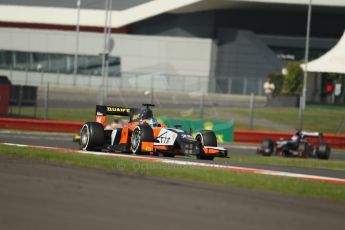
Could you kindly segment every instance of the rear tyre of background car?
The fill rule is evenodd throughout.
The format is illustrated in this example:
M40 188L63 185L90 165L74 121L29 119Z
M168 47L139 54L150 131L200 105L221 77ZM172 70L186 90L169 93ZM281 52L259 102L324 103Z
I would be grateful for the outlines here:
M199 152L200 153L196 155L197 157L197 159L204 160L213 160L214 158L214 156L207 155L203 150L203 146L206 146L217 147L217 138L214 132L210 130L202 130L195 137L198 143Z
M263 149L262 154L264 156L271 156L273 152L274 148L274 144L272 140L267 138L265 139L264 139L262 144L261 147L262 151Z
M83 150L89 150L87 151L95 150L99 150L103 147L104 143L104 128L101 123L95 122L86 122L81 129L80 134L80 148Z
M133 153L137 155L141 155L144 154L142 150L141 151L142 142L154 142L154 134L152 129L151 126L145 123L136 127L133 132L131 138L131 149Z
M326 144L321 144L317 147L316 154L317 158L320 159L329 159L331 151L330 146Z

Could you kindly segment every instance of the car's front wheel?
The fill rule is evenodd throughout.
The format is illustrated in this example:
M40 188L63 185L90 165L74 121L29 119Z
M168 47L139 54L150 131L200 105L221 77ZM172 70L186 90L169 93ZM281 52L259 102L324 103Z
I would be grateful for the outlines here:
M80 148L83 150L87 150L89 151L94 150L98 150L102 148L104 143L104 130L103 126L99 123L95 122L86 122L81 129L80 134Z
M216 136L214 132L210 130L202 130L197 134L195 138L198 144L199 152L200 153L196 155L197 159L204 160L213 160L214 158L214 156L205 154L206 153L202 150L204 146L217 147L217 140Z
M152 128L147 124L142 124L138 126L137 126L132 133L131 138L131 149L134 154L139 155L143 154L142 147L142 143L145 142L153 142L154 140L154 136Z

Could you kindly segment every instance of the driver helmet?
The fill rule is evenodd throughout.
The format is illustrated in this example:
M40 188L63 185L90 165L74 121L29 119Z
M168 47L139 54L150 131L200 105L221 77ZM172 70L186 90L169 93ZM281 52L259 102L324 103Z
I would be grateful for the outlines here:
M141 117L141 119L146 120L146 119L148 120L152 118L153 118L153 116L152 111L148 109L143 109L145 110L142 110L140 115Z
M156 118L152 117L148 119L147 118L147 123L152 127L158 127L158 122Z
M302 136L302 135L301 131L296 131L295 135L293 136L292 136L291 140L294 141L298 141Z
M290 139L293 141L298 141L299 137L296 135L295 135Z

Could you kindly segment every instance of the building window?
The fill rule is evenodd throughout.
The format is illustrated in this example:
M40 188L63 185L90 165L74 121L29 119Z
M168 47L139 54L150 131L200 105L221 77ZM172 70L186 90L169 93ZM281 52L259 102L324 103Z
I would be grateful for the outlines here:
M16 51L17 52L13 52L12 57L13 55L13 62L12 64L14 69L17 70L28 70L29 68L29 53L24 52L20 52Z
M74 55L68 54L43 53L37 52L26 52L12 51L0 50L0 69L12 69L22 71L40 72L51 73L73 74L74 70ZM98 76L102 75L102 56L82 55L78 55L78 66L77 73L81 75L89 75ZM109 64L108 73L109 77L113 77L120 76L121 72L121 61L119 57L109 56Z
M49 64L48 55L41 53L30 53L31 58L30 63L30 71L37 71L42 72L49 71Z

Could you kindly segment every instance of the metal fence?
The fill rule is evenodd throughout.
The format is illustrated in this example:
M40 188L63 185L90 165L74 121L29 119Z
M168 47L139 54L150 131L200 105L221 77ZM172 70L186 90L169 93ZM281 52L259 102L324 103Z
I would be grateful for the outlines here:
M263 95L263 79L259 78L233 77L228 77L224 76L218 77L201 76L179 75L170 75L159 73L141 73L123 72L118 76L110 76L108 79L106 84L108 88L117 89L140 90L163 91L197 92L206 92L227 94L248 95L252 94L257 95ZM16 84L40 86L44 86L48 83L53 86L90 88L100 88L102 85L102 77L93 75L76 75L76 78L74 82L74 76L70 74L58 73L32 72L28 71L8 70L1 69L0 74L8 76L12 83Z
M234 77L221 77L213 79L210 82L210 88L214 90L211 91L224 94L229 94L248 95L252 94L257 95L263 95L263 85L264 79L256 78Z

